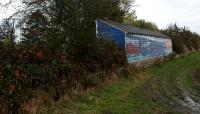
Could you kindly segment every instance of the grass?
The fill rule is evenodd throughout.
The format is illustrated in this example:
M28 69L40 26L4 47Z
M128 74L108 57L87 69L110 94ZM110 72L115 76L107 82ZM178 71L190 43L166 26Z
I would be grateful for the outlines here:
M192 73L198 68L200 68L200 63L199 65L200 57L200 53L196 52L184 57L176 59L171 61L165 62L158 66L153 66L139 73L131 78L115 81L111 83L106 84L101 88L100 88L86 92L79 98L73 98L67 101L63 101L52 106L48 108L47 114L64 114L68 113L77 114L146 114L169 113L181 113L181 106L176 103L176 99L180 99L184 92L188 92L192 94L195 93L194 85L192 77ZM176 106L179 108L173 108Z

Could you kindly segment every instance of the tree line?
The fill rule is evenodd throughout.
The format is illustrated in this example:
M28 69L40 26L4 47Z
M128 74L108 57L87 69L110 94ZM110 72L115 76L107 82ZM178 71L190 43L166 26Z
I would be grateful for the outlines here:
M145 20L138 20L136 19L134 14L130 13L129 13L125 16L124 21L124 23L133 25L134 26L146 29L151 30L158 32L160 32L166 35L171 38L173 46L173 52L177 54L181 54L186 53L193 51L198 51L200 48L200 35L197 33L191 31L188 27L184 26L183 27L179 26L175 23L176 24L172 24L168 25L166 29L159 29L155 23Z
M184 53L190 52L193 51L198 51L200 48L200 35L196 33L191 31L189 28L185 27L180 27L176 25L178 24L173 24L169 25L167 29L163 30L160 31L162 32L170 37L171 37L173 46L173 51L179 54Z
M95 20L100 19L107 19L122 22L125 16L131 7L131 0L54 0L21 0L25 8L25 9L12 16L15 17L22 17L15 25L21 29L21 36L20 42L13 42L15 29L13 27L13 23L7 19L0 28L0 36L1 40L0 45L0 107L0 113L9 113L14 114L23 113L27 114L29 110L24 108L24 104L31 101L31 99L36 97L35 93L39 90L44 91L48 97L42 101L44 106L46 105L52 100L56 102L64 95L70 92L73 88L78 88L79 86L83 89L96 86L99 83L103 82L105 78L110 78L105 75L90 76L89 74L103 71L108 73L115 69L119 68L126 64L126 59L124 50L120 49L117 45L109 41L102 39L96 39Z
M13 23L10 19L4 21L0 28L0 109L0 113L6 113L17 114L21 111L27 113L23 106L26 103L36 96L33 94L38 90L42 90L46 92L49 97L53 99L53 101L57 101L64 95L74 88L81 85L82 89L87 89L89 87L93 87L104 81L107 75L91 76L89 74L104 71L108 73L127 64L125 51L113 43L104 39L97 39L96 36L95 20L100 19L111 20L136 26L164 33L172 38L174 52L179 53L195 50L199 50L200 46L199 35L190 31L190 30L185 27L179 27L176 25L172 25L164 30L159 30L156 24L145 20L137 20L135 13L131 8L134 1L130 0L28 0L21 0L25 8L25 9L14 14L11 18L16 17L22 17L17 23ZM20 42L14 42L15 38L17 38L14 33L16 31L14 24L22 30L21 31ZM49 102L48 98L43 101L44 105Z

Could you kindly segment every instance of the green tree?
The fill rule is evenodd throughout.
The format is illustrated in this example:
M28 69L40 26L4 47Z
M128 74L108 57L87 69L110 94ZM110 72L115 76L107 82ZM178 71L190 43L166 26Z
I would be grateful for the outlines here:
M131 13L127 13L124 18L123 21L124 23L134 25L135 22L137 18L135 14L135 12L129 12Z
M137 27L151 30L155 31L159 31L159 30L156 24L152 22L144 20L145 19L138 20L136 16L134 11L132 12L130 12L125 15L123 21L124 23L132 25Z
M169 25L167 29L163 30L162 31L162 32L170 37L171 37L172 41L173 47L174 52L180 53L184 53L190 51L199 50L200 42L200 36L196 33L190 31L189 28L185 27L180 27L176 25L178 24L173 24Z
M74 59L79 60L91 59L94 55L93 55L96 47L95 45L96 39L95 20L100 19L107 19L122 22L124 17L129 10L131 5L131 0L97 0L99 1L93 0L49 0L51 1L43 0L40 0L36 1L24 1L28 8L29 7L33 5L37 4L37 8L41 11L43 16L47 17L48 21L49 24L47 24L49 29L47 33L43 33L48 41L53 43L57 42L57 45L63 46L66 48L61 48L73 55ZM26 26L25 29L30 31L31 34L33 29L30 27L35 27L35 25L33 26L29 26L29 24L33 24L35 22L33 18L29 14L28 18L29 22L26 22ZM40 16L37 17L40 19L36 21L42 24L39 20L42 20ZM48 28L45 25L41 27Z
M10 42L9 45L14 45L15 39L16 38L15 33L15 29L14 22L9 21L11 20L4 19L6 20L3 20L2 24L0 26L0 38L2 39L0 39L2 42L4 38L5 39L8 38Z
M47 35L46 31L47 33L47 29L49 25L47 19L43 14L43 13L38 10L34 12L27 16L26 21L24 26L25 26L22 30L23 39L21 40L27 40L31 42L36 41L39 39L45 40L44 39L46 33Z
M144 20L137 20L135 21L134 21L133 25L137 26L138 27L151 30L158 31L159 30L156 24L155 23Z

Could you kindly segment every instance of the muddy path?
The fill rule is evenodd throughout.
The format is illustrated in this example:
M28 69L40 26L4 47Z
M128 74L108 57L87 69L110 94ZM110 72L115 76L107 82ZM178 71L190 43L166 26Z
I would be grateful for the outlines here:
M175 99L175 100L177 103L181 108L177 107L177 109L182 110L182 112L189 114L200 114L200 96L198 96L194 94L190 91L186 89L186 88L183 84L184 80L183 80L184 78L181 79L181 78L176 81L176 86L180 89L181 93L181 95L180 93L181 97Z
M183 114L200 114L200 92L196 91L196 89L200 89L200 83L196 82L193 82L193 75L196 70L200 69L200 64L197 64L200 58L196 57L191 60L191 58L188 58L187 63L186 63L181 60L176 63L169 63L169 65L168 66L160 67L160 70L154 71L153 78L149 80L149 81L146 85L145 89L147 90L145 94L152 98L155 102L160 103L168 104L168 106L172 108L175 112ZM193 85L196 84L195 86Z

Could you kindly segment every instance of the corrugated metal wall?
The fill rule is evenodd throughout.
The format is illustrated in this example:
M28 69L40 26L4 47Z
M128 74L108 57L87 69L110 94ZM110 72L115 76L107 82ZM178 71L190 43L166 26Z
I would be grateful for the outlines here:
M141 61L148 59L154 58L156 57L160 57L168 55L171 53L172 53L172 44L170 39L158 38L148 36L138 35L127 35L126 40L126 50L128 61L129 63Z
M106 23L102 21L98 21L96 22L97 28L97 33L98 37L101 37L110 39L118 44L121 48L125 48L125 32L121 30L116 28L117 27L113 27L113 26Z
M168 55L171 53L172 53L172 44L170 39L160 38L150 36L140 35L131 34L127 34L123 31L103 21L96 21L97 28L97 36L101 38L106 38L110 39L115 42L122 48L124 48L127 54L127 58L129 63L137 62L145 60Z

